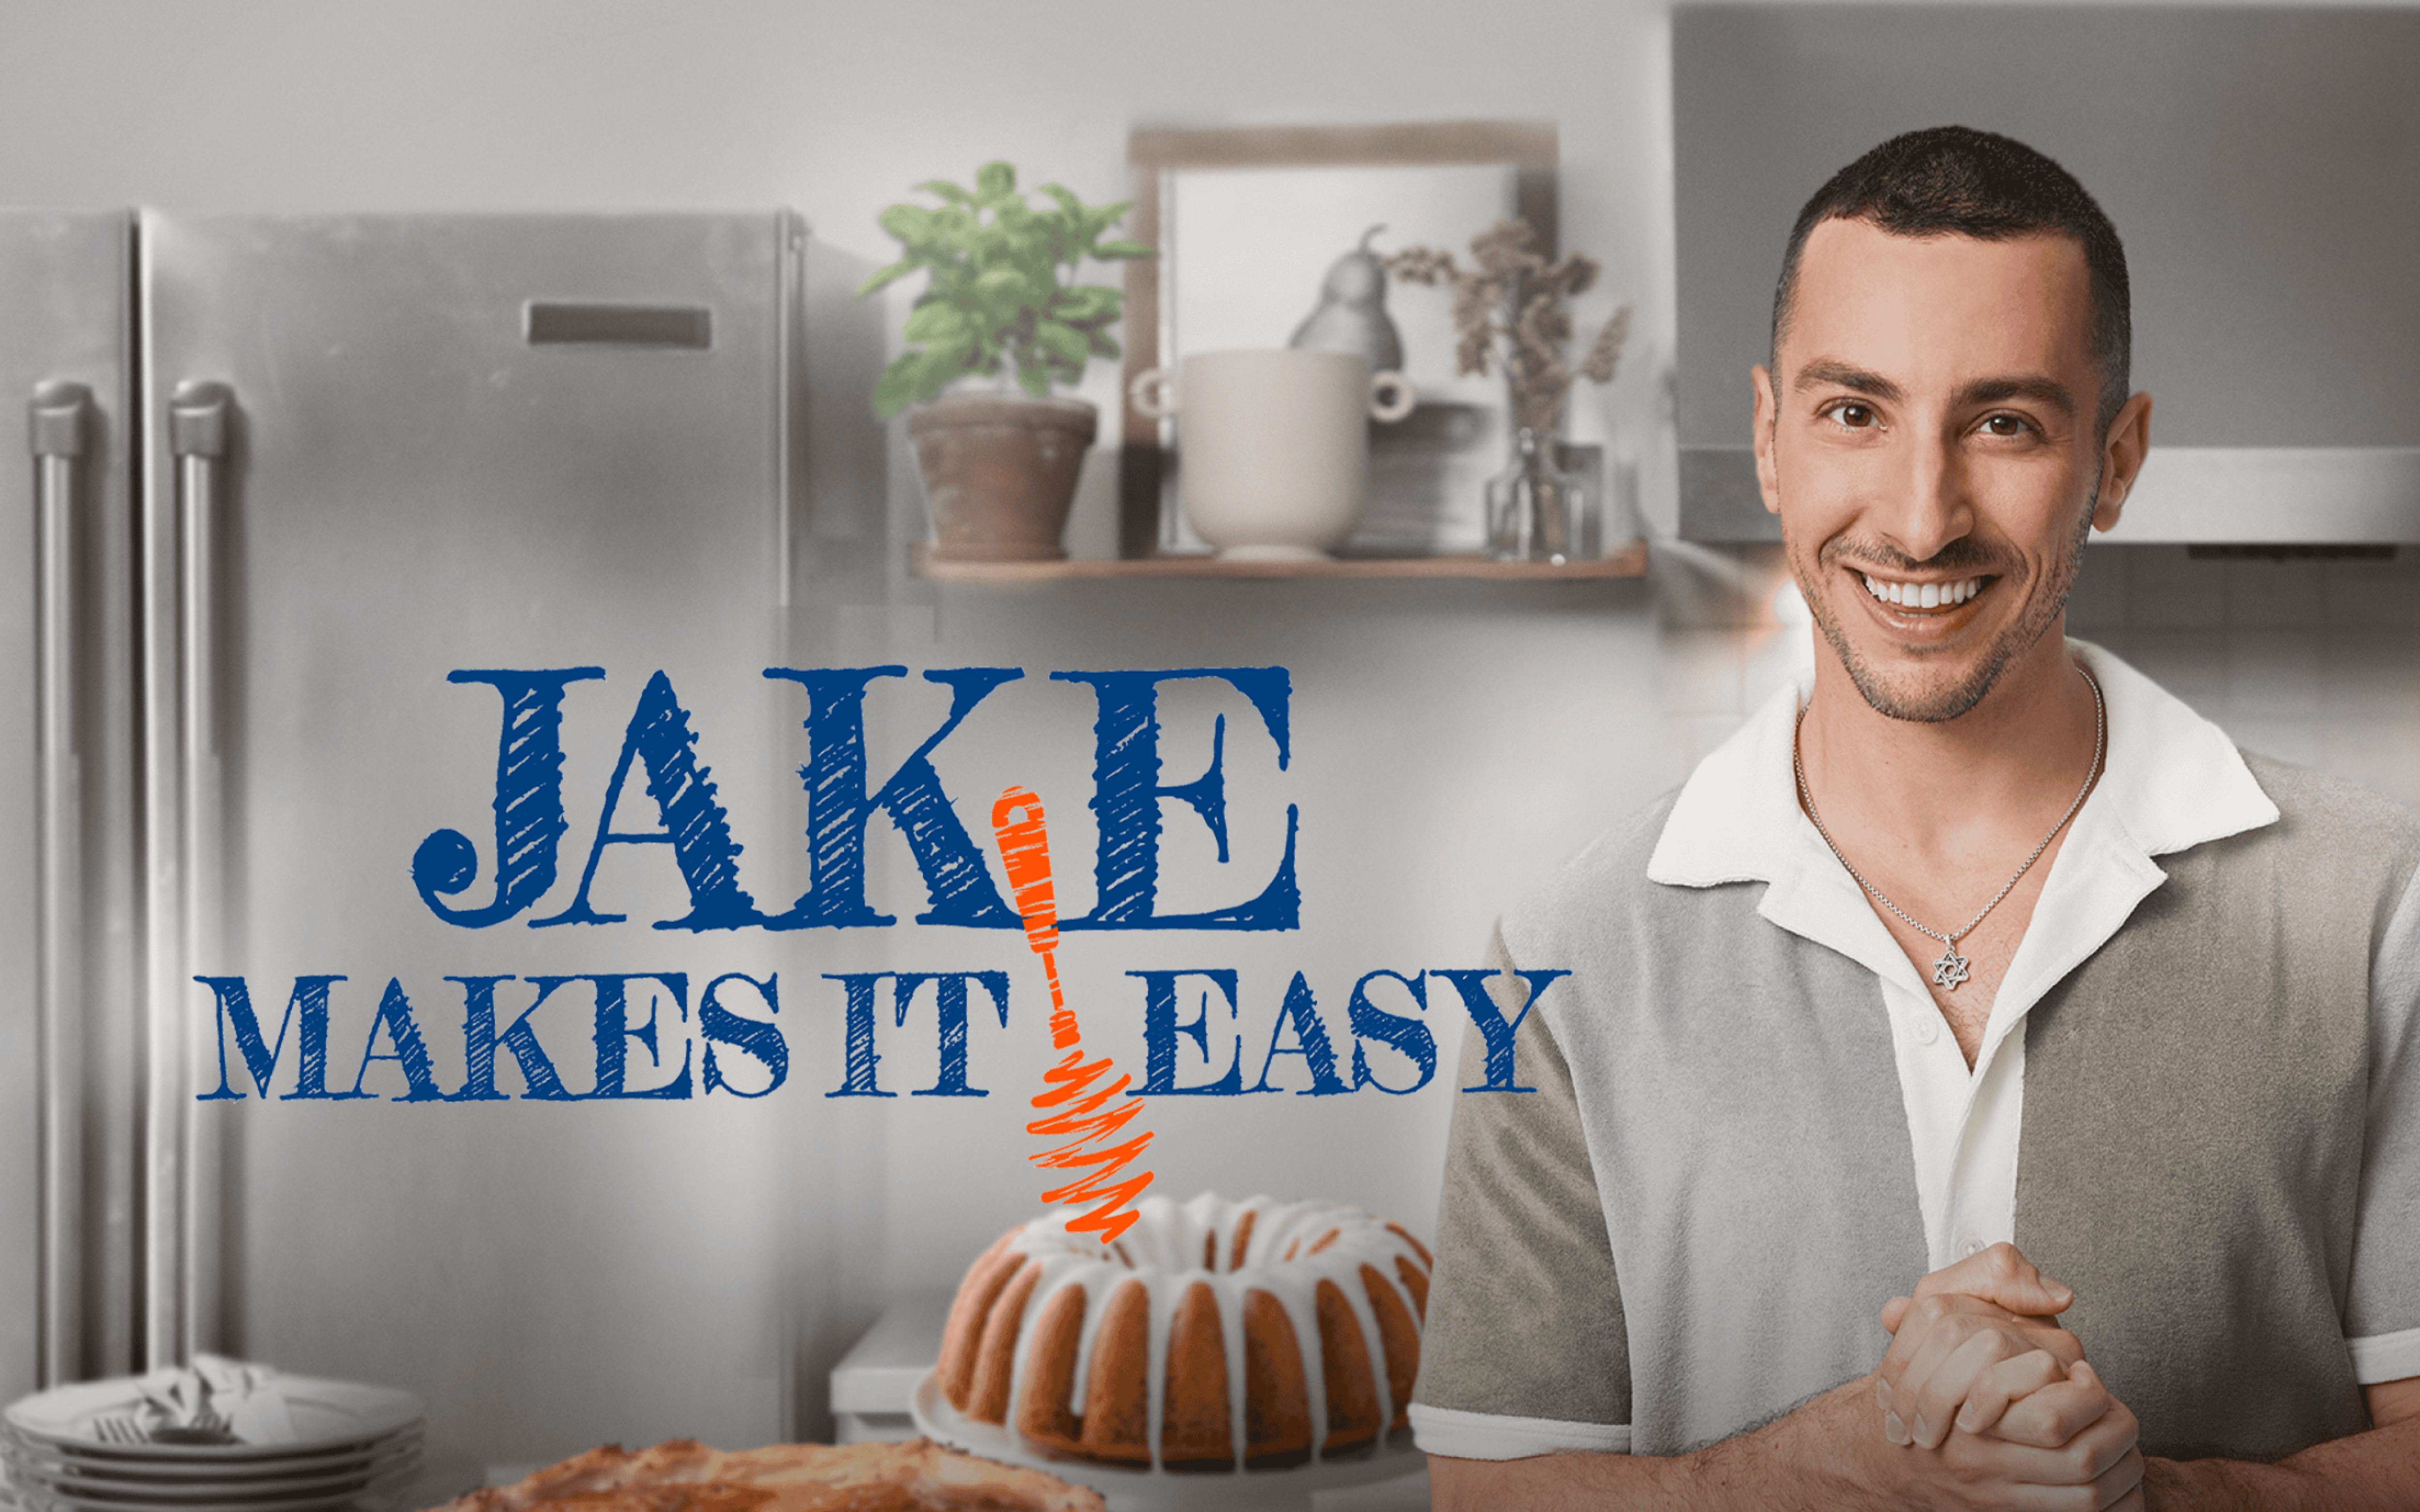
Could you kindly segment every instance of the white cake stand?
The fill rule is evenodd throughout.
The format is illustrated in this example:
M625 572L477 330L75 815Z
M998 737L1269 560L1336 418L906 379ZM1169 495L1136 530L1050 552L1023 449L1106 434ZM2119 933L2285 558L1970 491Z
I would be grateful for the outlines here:
M1138 1470L1035 1454L1001 1427L965 1419L939 1391L936 1373L928 1373L917 1385L910 1403L911 1417L919 1432L950 1446L1016 1465L1040 1470L1101 1492L1110 1512L1311 1512L1313 1493L1396 1478L1420 1470L1425 1457L1407 1443L1384 1444L1367 1458L1317 1462L1279 1470L1249 1470L1226 1473L1171 1473L1158 1469Z

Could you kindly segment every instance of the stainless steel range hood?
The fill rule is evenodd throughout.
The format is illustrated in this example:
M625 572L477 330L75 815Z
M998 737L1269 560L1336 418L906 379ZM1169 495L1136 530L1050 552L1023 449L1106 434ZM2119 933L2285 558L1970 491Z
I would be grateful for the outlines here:
M1779 538L1757 494L1747 446L1750 367L1765 359L1772 290L1790 221L1831 172L1896 131L1953 121L2019 136L2062 162L2092 190L2125 239L2133 287L2134 384L2155 395L2152 456L2113 542L2420 544L2420 11L2296 9L1789 5L1679 7L1673 35L1679 312L1680 534L1709 542Z

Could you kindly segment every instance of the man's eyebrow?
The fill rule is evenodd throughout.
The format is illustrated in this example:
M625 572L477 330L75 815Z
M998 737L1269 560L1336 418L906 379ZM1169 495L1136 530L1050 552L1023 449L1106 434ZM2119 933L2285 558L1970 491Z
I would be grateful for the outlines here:
M1952 407L1962 409L2019 398L2031 400L2055 409L2062 417L2071 418L2076 409L2073 397L2064 386L2042 375L2014 375L1973 380L1957 391ZM1800 369L1792 384L1797 391L1839 386L1892 403L1904 399L1904 393L1893 379L1848 363L1830 359L1814 359Z
M1795 376L1792 388L1799 391L1826 387L1843 387L1890 402L1897 402L1904 397L1904 393L1896 382L1883 376L1844 362L1828 359L1815 359L1804 365Z
M2055 409L2062 417L2071 418L2076 410L2073 397L2064 386L2043 376L2024 375L1975 380L1961 389L1956 397L1955 408L1962 409L2016 398L2029 399Z

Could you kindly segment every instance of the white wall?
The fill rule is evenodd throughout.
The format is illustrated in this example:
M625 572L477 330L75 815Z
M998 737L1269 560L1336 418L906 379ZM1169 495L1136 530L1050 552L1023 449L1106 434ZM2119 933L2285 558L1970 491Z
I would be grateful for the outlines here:
M1280 664L1293 671L1294 768L1239 778L1239 846L1264 846L1278 807L1301 809L1305 929L1286 937L1073 937L1063 953L1079 1007L1131 1035L1138 967L1219 964L1242 972L1246 1042L1264 1034L1288 975L1302 970L1329 1013L1368 969L1478 964L1490 918L1534 874L1676 779L1780 678L1800 642L1772 620L1773 554L1659 545L1652 581L1586 585L1170 582L999 591L903 582L871 522L914 514L912 488L860 407L878 332L834 292L890 255L874 216L916 182L1003 156L1094 201L1124 193L1124 139L1130 127L1548 116L1561 124L1564 241L1605 259L1605 289L1641 301L1624 377L1581 403L1576 427L1640 463L1651 519L1670 518L1666 408L1672 285L1663 9L1650 0L1166 4L891 3L250 0L163 4L0 7L0 202L256 209L797 206L819 232L824 378L809 400L819 451L816 599L799 617L800 653L836 664L1021 665L1029 676L987 736L1082 794L1081 748L1063 746L1073 690L1040 682L1050 669ZM580 1264L535 1214L521 1248L479 1238L485 1262L448 1317L378 1317L388 1276L329 1277L379 1321L341 1340L277 1328L266 1298L248 1346L330 1372L408 1380L437 1405L439 1432L491 1462L548 1458L597 1441L825 1430L821 1374L888 1295L951 1285L968 1256L1035 1204L1011 1118L1043 1057L1032 1019L975 1033L992 1098L976 1105L837 1103L837 1030L791 1028L798 1067L779 1119L657 1120L664 1138L787 1140L789 1240L719 1312L760 1319L772 1362L727 1361L736 1386L699 1384L727 1362L648 1359L623 1316L679 1276L679 1244L649 1242L637 1268ZM2096 554L2080 621L2261 742L2420 799L2420 686L2412 668L2415 565L2211 564L2139 548ZM1349 1198L1429 1228L1450 1090L1444 1075L1414 1098L1254 1099L1274 1108L1152 1103L1159 1191L1264 1190ZM799 948L799 977L865 964L1027 967L1001 941L905 929ZM518 1352L507 1342L538 1289L548 1297L548 1349ZM414 1334L494 1334L467 1354L415 1347ZM1170 738L1201 742L1211 705L1179 703ZM587 1242L612 1243L610 1214L573 1226ZM1112 404L1114 373L1097 366L1085 394ZM903 704L894 737L933 716ZM912 1020L895 1065L917 1067ZM427 1220L447 1221L441 1180Z

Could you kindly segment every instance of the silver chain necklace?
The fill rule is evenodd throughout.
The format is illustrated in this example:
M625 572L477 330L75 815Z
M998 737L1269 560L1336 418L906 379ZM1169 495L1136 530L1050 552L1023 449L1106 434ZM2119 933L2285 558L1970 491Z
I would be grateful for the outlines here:
M2095 753L2084 783L2067 810L1998 892L1962 928L1946 933L1927 928L1896 904L1850 863L1821 820L1805 776L1799 753L1798 727L1802 727L1807 708L1801 707L1793 729L1792 764L1798 794L1820 836L1849 874L1889 912L1919 933L1944 942L1945 951L1933 964L1931 982L1952 992L1968 980L1970 961L1955 949L1957 939L1970 933L2009 893L2080 808L2100 775L2105 755L2105 704L2097 682L2078 664L2094 698L2096 710Z

